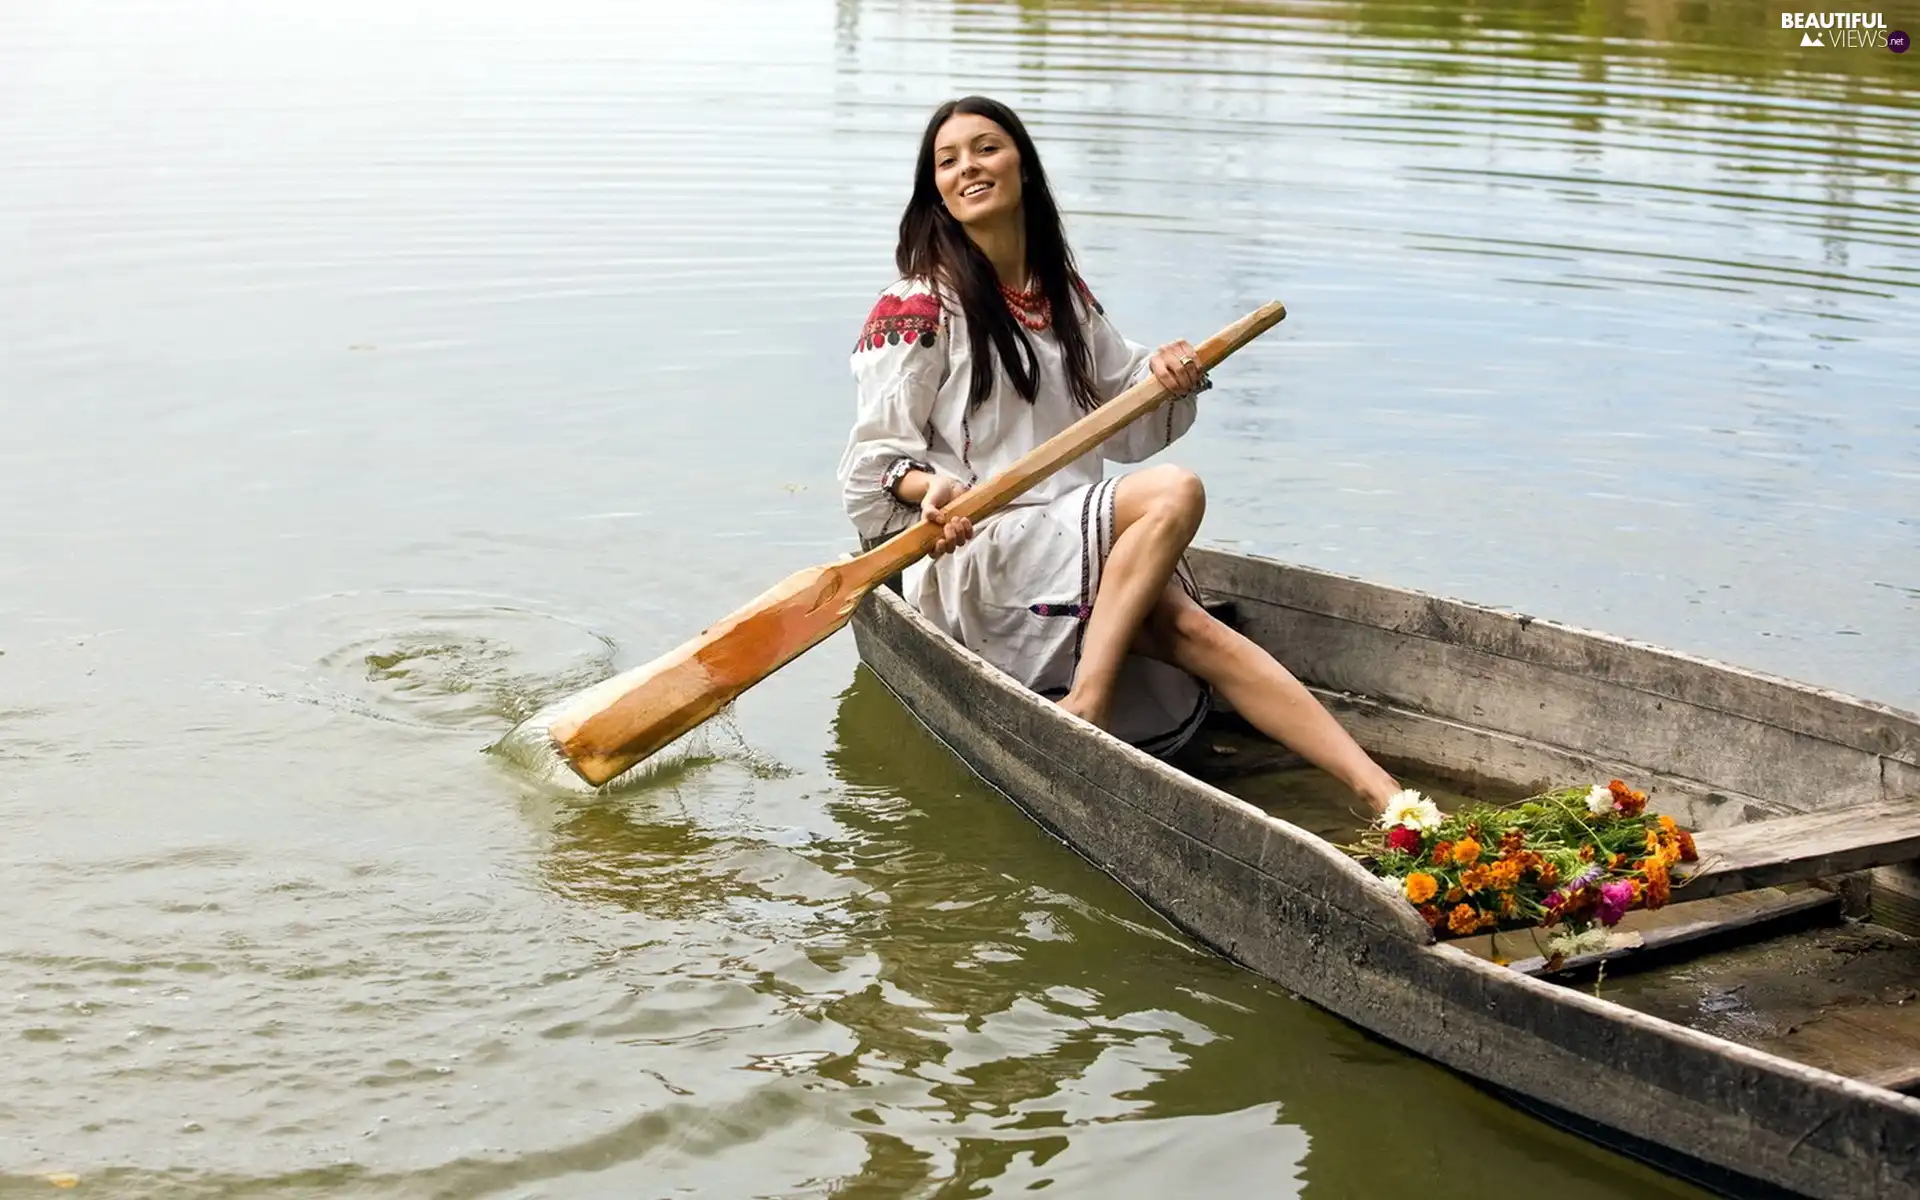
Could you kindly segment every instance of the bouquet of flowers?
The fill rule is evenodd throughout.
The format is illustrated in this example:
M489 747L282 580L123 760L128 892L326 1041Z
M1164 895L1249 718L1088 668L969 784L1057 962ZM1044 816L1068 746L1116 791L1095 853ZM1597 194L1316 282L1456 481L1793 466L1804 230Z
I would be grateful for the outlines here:
M1584 936L1598 929L1599 939L1632 908L1659 908L1670 900L1672 866L1699 858L1691 834L1667 816L1645 813L1646 794L1617 779L1607 784L1550 791L1507 806L1476 804L1448 816L1418 791L1401 791L1351 852L1396 888L1441 938L1507 928L1560 925L1570 937L1555 939L1567 951L1583 949Z

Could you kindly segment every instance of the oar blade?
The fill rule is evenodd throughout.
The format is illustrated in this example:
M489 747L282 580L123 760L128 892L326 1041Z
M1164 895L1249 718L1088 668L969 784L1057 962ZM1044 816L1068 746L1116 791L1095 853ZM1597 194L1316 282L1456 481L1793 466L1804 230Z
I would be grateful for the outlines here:
M703 723L760 680L846 624L868 586L854 586L839 565L799 571L703 633L662 656L583 691L545 718L552 749L588 784L598 787Z

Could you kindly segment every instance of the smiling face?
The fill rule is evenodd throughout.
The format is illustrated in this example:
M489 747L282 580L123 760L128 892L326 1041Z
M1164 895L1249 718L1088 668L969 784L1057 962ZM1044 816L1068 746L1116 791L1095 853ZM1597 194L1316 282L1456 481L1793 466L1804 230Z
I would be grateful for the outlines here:
M936 135L933 159L935 185L949 213L964 225L995 221L1019 213L1022 198L1021 157L1013 140L1001 126L983 115L957 113L941 125Z

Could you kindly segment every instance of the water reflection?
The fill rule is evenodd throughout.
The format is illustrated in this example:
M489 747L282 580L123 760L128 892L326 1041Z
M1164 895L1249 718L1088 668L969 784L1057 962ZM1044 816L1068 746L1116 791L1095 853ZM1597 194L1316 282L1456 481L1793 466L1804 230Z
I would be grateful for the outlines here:
M1077 19L1100 17L1113 35L1150 39L1165 32L1201 33L1209 45L1284 37L1327 46L1354 35L1422 44L1428 53L1401 59L1435 75L1465 76L1494 64L1517 77L1539 63L1579 63L1597 82L1614 65L1637 60L1677 76L1737 77L1755 85L1754 105L1765 105L1768 96L1799 95L1822 99L1896 98L1910 90L1912 63L1879 47L1828 46L1806 54L1799 32L1781 29L1778 9L1712 5L1696 0L1626 0L1616 3L1543 4L1522 0L1448 0L1426 3L1354 0L1301 3L1282 0L976 0L955 6L960 30L998 29L997 19L1009 15L1021 31L1040 35ZM843 39L856 36L862 9L885 11L896 5L872 0L838 0L838 23Z
M1884 50L1831 47L1814 54L1804 53L1798 33L1781 29L1777 8L1715 5L1693 0L1628 0L1624 3L1544 5L1518 0L1469 0L1463 3L1406 4L1362 1L1336 5L1357 32L1382 36L1428 38L1440 42L1453 58L1479 50L1498 49L1503 57L1529 61L1580 62L1597 79L1604 79L1611 63L1643 61L1676 75L1736 77L1754 85L1753 105L1765 105L1767 96L1830 99L1893 98L1908 89L1910 65Z

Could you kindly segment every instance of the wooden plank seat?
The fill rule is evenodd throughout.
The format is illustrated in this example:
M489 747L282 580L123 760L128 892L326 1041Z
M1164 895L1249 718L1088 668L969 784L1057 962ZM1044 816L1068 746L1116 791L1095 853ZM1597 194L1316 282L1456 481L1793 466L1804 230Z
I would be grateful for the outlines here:
M1691 900L1841 874L1920 859L1920 795L1820 812L1780 817L1695 834L1700 861L1674 872L1674 895Z

